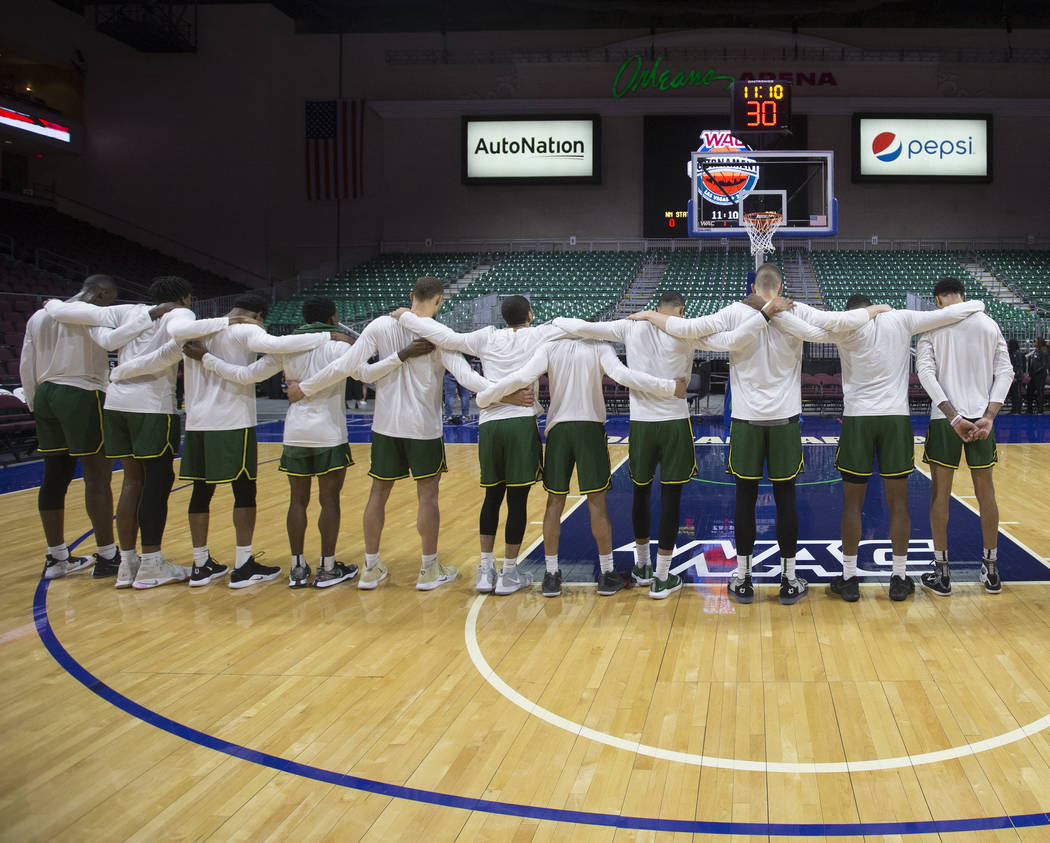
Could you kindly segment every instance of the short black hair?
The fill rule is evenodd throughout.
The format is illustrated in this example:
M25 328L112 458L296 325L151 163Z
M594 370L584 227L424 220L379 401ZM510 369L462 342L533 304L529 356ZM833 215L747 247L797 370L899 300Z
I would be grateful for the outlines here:
M685 299L682 293L677 291L665 291L658 300L657 306L666 305L670 305L676 307L685 307Z
M933 289L933 296L953 295L951 294L962 295L966 294L963 282L956 278L946 276L936 283Z
M104 274L94 274L85 278L82 285L83 289L94 288L118 290L115 280L111 276Z
M531 303L526 297L519 295L512 295L504 299L501 305L501 313L504 320L508 326L513 327L524 325L528 320L529 313L531 309Z
M266 298L258 294L252 293L244 293L235 297L232 303L232 307L242 309L249 312L258 313L265 317L269 309L269 303Z
M303 323L326 323L337 312L335 302L331 299L320 297L312 297L303 301L301 308Z
M443 293L445 284L441 279L431 276L425 276L417 279L413 291L414 298L425 301L432 299L438 295Z
M176 302L192 294L192 287L189 281L178 276L160 276L154 278L149 285L148 294L155 304L159 304L167 302Z
M845 309L846 311L871 306L873 303L867 295L859 293L855 293L848 298L846 302Z

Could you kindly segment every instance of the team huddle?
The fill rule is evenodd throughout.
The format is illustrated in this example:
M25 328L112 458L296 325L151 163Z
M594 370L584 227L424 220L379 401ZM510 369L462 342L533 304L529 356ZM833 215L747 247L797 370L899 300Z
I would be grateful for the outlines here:
M28 322L20 369L27 402L35 415L44 468L38 505L47 546L43 577L50 580L93 564L94 578L116 577L116 587L146 589L180 581L199 587L228 576L229 588L241 588L276 579L283 569L259 563L254 548L257 461L255 383L284 371L289 400L279 469L289 475L289 586L324 588L357 578L358 589L375 589L390 575L379 554L387 503L396 480L416 480L421 559L416 588L429 591L456 579L459 570L438 560L439 481L446 470L441 402L444 372L478 395L481 502L477 592L506 595L531 587L531 575L517 563L526 527L528 492L539 481L545 490L543 596L557 597L563 588L558 553L561 524L573 470L587 503L599 562L598 595L609 596L634 583L659 600L683 588L670 566L679 527L681 488L697 471L686 389L696 349L729 352L732 417L726 471L734 477L736 565L727 592L742 604L756 600L751 570L759 481L768 476L776 505L776 536L782 563L779 602L792 605L808 595L808 584L795 570L798 523L795 480L804 467L800 423L803 342L836 343L842 361L843 417L836 466L843 480L842 571L828 589L849 603L860 598L857 559L866 486L877 467L887 493L893 566L888 595L904 601L916 587L906 573L910 525L907 484L915 459L907 390L914 335L917 373L932 402L924 456L932 477L930 521L936 559L920 583L935 595L951 594L946 532L952 481L964 450L980 508L983 542L980 578L987 592L1000 592L996 542L999 522L991 471L997 460L993 424L1014 379L1006 342L980 302L965 301L961 281L945 277L934 287L937 311L892 310L857 293L840 314L784 299L781 270L768 263L757 269L753 295L702 318L683 319L685 299L675 291L661 295L656 309L607 323L558 318L535 328L528 298L510 295L501 306L506 327L456 333L434 319L443 302L443 281L425 276L415 283L410 306L369 322L356 341L340 330L333 301L313 298L303 304L303 325L289 336L271 337L262 326L268 303L256 294L239 295L227 317L198 320L190 309L191 285L177 276L154 279L149 305L113 305L117 289L107 276L90 276L74 300L47 302ZM335 559L341 524L340 497L350 459L344 400L346 378L375 384L369 497L363 512L364 568ZM630 389L629 468L633 484L634 563L629 575L615 570L606 495L611 483L602 376ZM193 551L191 567L167 562L161 547L181 437L180 479L193 482L188 515ZM64 534L65 497L79 458L83 467L86 506L98 547L93 557L71 556ZM231 485L236 542L233 571L213 558L208 543L210 508L216 485ZM321 555L314 572L305 557L306 512L317 477ZM544 446L541 442L536 382L546 372L550 389ZM110 462L117 457L125 467L114 536ZM651 556L651 492L659 468L660 503L655 564ZM174 402L177 367L185 364L185 434ZM505 501L505 555L498 571L494 546ZM609 342L624 344L628 365L622 364ZM483 373L473 371L463 354L479 358ZM118 365L110 372L107 351L118 351Z

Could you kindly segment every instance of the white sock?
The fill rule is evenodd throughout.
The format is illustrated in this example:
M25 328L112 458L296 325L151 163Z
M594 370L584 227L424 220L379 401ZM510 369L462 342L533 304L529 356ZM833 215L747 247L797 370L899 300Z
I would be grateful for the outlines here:
M380 561L380 554L378 553L371 554L366 552L365 555L365 563L366 569L371 569L377 566Z
M546 571L549 573L557 573L559 567L558 554L551 555L545 555L545 561Z
M134 565L139 558L136 550L133 548L129 550L121 550L120 553L121 561L129 565Z
M608 573L613 571L613 557L612 552L608 554L599 554L600 569L602 573Z
M292 567L302 566L306 564L305 555L303 554L298 555L292 554L291 558L292 560Z
M634 547L635 557L635 563L636 567L641 568L651 564L650 560L649 543L647 540L644 545L636 543Z
M160 564L164 561L161 551L157 551L155 552L145 553L140 556L141 567L146 567L152 564Z
M208 546L206 545L201 547L193 547L193 562L196 567L203 567L207 562L210 557L210 552Z
M750 554L746 555L737 554L737 567L734 572L739 577L743 577L751 573L751 564L752 558Z
M330 556L322 556L321 560L321 564L326 570L330 571L334 570L334 566L336 560L334 555Z
M242 567L252 556L252 545L248 545L246 546L235 546L235 567L238 568Z
M672 558L670 553L665 554L663 551L658 550L656 562L656 569L655 576L661 580L666 580L669 575L669 570Z
M983 561L987 563L996 564L997 560L997 547L995 548L985 548L984 550Z
M111 544L104 546L97 546L96 551L101 558L108 561L112 561L116 557L117 551L116 545L111 543Z
M424 554L421 556L422 562L422 568L426 568L435 563L436 563L438 557L437 552L433 554Z
M795 557L784 557L782 560L784 574L789 582L795 582L796 578L795 573Z
M513 557L505 557L502 569L504 573L512 571L515 569L517 562L517 556Z
M892 575L902 578L906 576L907 555L894 555L892 557Z
M843 554L842 561L843 571L842 575L844 579L849 579L856 576L857 572L857 554L849 555Z
M60 561L65 561L70 557L66 543L62 543L61 545L54 547L48 547L47 550L48 555L54 559Z
M943 565L948 565L947 550L938 550L934 549L934 560L936 564Z
M481 567L490 569L494 568L494 554L491 552L487 552L481 551Z

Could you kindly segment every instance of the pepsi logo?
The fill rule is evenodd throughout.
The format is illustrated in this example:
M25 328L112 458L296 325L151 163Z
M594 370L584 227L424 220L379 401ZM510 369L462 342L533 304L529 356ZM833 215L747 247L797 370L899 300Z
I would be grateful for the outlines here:
M880 161L887 162L891 162L897 159L901 155L903 147L900 139L892 132L881 132L874 139L872 143L872 152Z

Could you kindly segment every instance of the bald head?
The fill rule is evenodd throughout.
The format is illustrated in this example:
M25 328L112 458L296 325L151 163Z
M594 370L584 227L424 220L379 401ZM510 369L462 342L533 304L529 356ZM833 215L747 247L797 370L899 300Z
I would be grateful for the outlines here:
M81 293L81 299L90 303L100 306L108 306L116 299L117 295L116 283L110 276L102 274L95 274L87 277L83 283Z
M783 276L778 266L771 263L763 263L756 271L754 286L754 291L768 301L780 294L783 283Z

